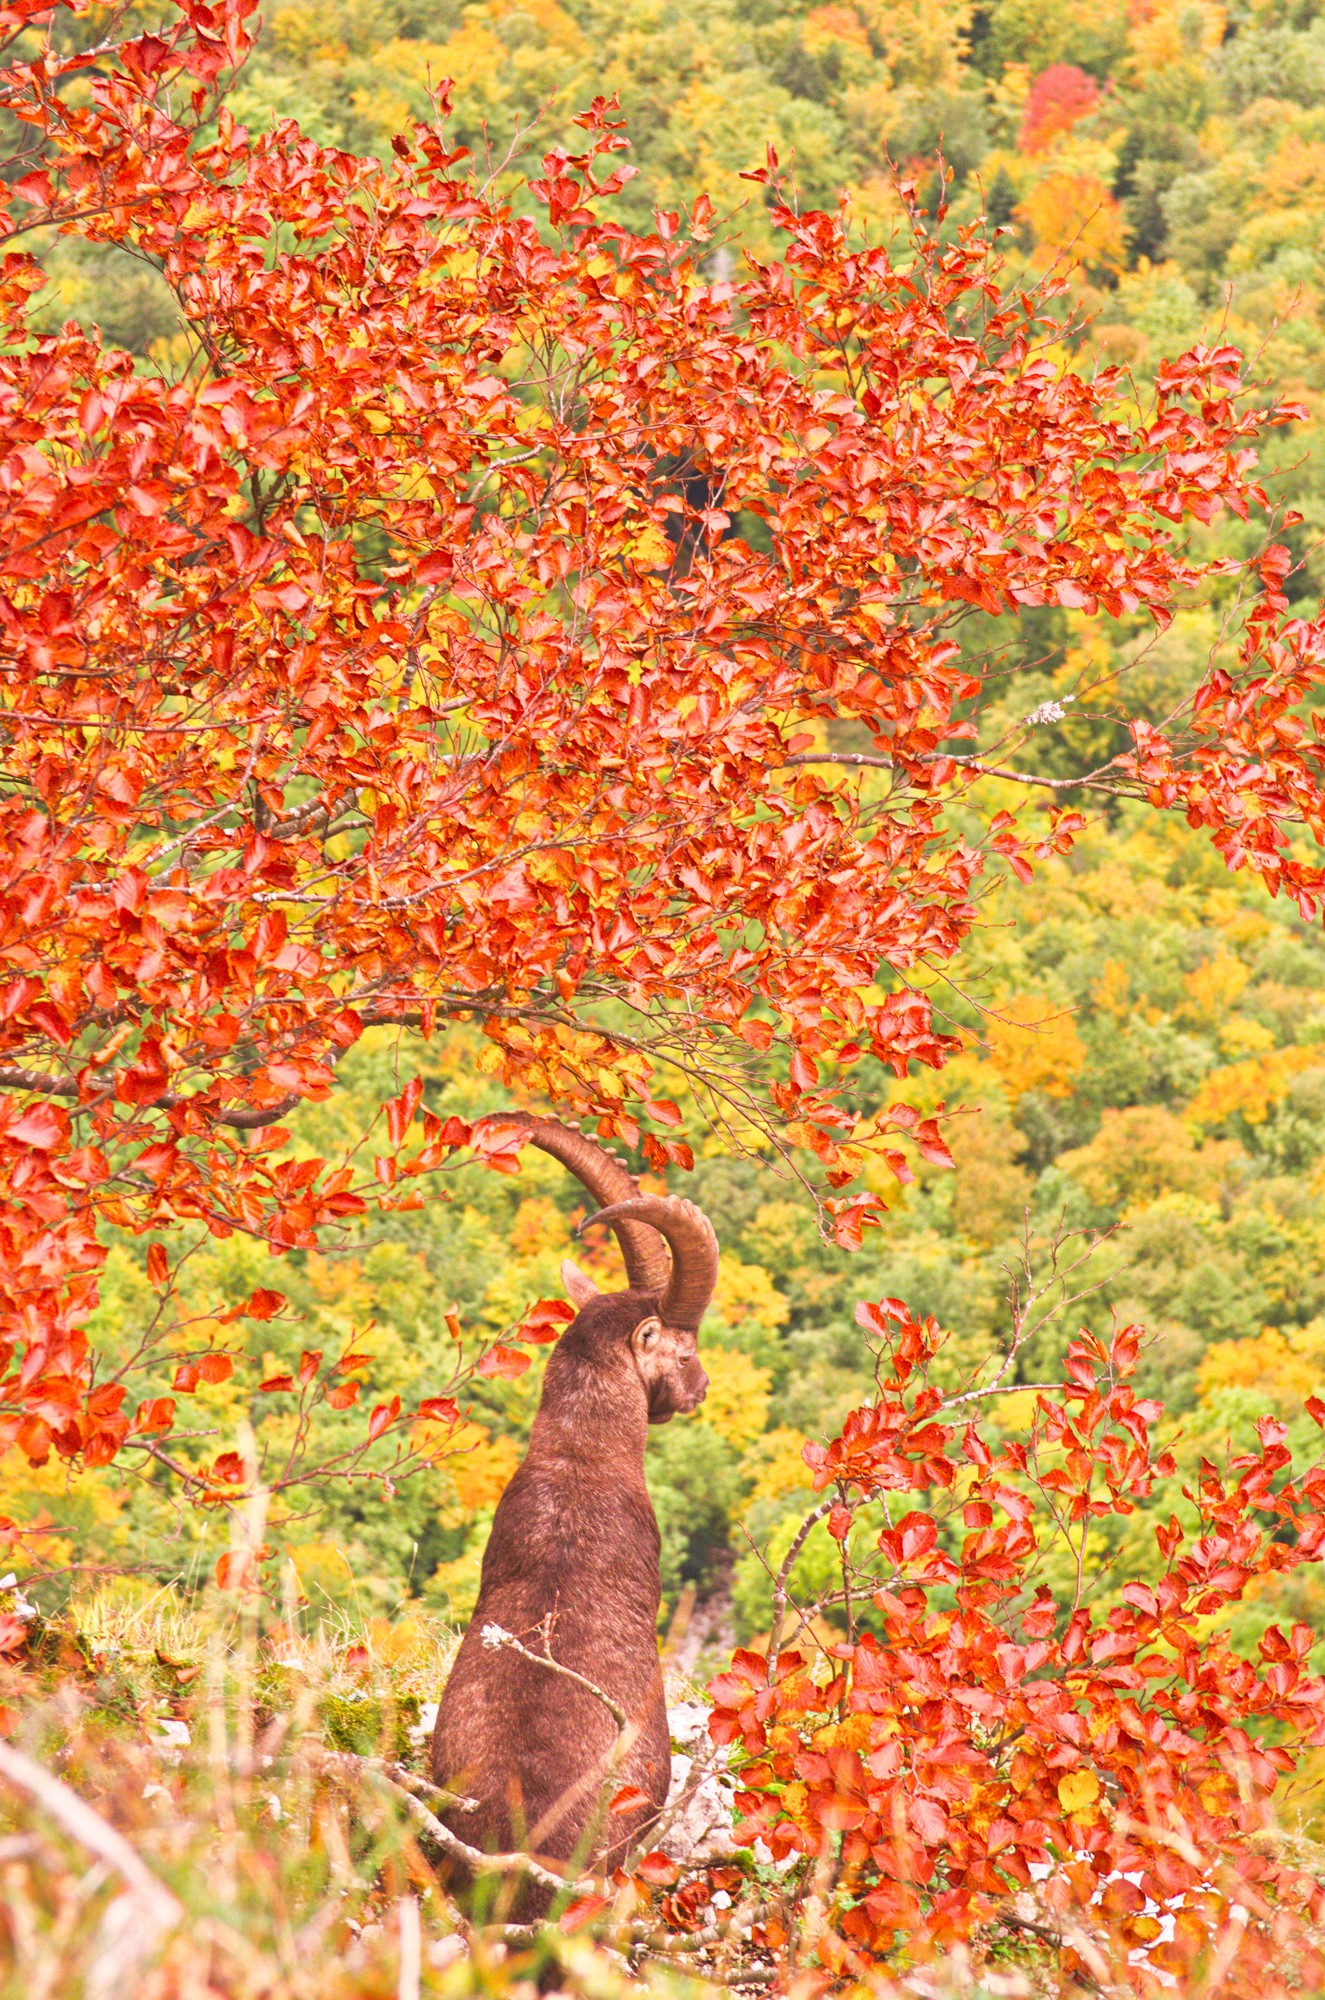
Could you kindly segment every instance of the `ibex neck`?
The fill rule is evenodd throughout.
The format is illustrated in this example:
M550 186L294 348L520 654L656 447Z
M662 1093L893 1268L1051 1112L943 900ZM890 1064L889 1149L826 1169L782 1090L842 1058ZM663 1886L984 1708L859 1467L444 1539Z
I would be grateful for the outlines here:
M647 1405L639 1379L620 1370L603 1371L579 1367L564 1370L556 1366L557 1355L550 1363L540 1405L531 1431L529 1457L571 1459L593 1469L609 1460L618 1479L625 1468L636 1467L642 1480L647 1430Z

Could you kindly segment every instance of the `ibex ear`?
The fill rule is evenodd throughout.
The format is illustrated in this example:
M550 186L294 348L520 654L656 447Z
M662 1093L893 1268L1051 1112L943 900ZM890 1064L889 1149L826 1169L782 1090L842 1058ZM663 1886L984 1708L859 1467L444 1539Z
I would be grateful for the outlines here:
M599 1295L599 1290L593 1280L570 1259L564 1259L561 1266L561 1275L568 1297L577 1308L581 1308L591 1300Z
M631 1344L637 1356L652 1353L661 1338L662 1332L661 1321L655 1316L651 1315L636 1325L631 1335Z

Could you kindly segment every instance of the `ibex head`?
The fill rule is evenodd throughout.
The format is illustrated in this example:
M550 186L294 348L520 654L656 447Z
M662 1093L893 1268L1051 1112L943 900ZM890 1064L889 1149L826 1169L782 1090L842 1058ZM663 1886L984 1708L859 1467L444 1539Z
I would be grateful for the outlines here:
M641 1194L630 1172L605 1148L557 1120L532 1116L518 1118L533 1143L568 1167L601 1206L581 1227L606 1222L616 1233L627 1269L628 1291L603 1295L590 1277L569 1259L562 1264L562 1276L578 1317L559 1343L567 1352L626 1348L643 1390L650 1424L661 1424L697 1408L707 1392L708 1378L697 1355L697 1331L713 1292L718 1272L718 1245L713 1228L697 1205L678 1197Z

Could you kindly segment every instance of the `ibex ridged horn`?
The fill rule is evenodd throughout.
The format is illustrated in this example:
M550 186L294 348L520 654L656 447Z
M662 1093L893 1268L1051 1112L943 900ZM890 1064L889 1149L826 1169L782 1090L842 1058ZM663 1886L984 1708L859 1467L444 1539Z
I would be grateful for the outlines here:
M592 1222L606 1223L620 1235L624 1226L647 1225L665 1238L671 1252L671 1268L661 1306L661 1318L666 1325L697 1330L715 1289L719 1263L719 1246L710 1221L695 1204L678 1196L635 1195L632 1199L618 1201L587 1218L582 1229Z
M583 1185L604 1213L609 1207L622 1208L641 1199L637 1182L620 1160L595 1141L555 1119L512 1112L508 1121L526 1131L534 1144L564 1165ZM624 1216L612 1225L621 1248L631 1289L659 1293L669 1286L673 1266L661 1233L646 1225L647 1219L631 1220ZM506 1113L484 1123L507 1122Z

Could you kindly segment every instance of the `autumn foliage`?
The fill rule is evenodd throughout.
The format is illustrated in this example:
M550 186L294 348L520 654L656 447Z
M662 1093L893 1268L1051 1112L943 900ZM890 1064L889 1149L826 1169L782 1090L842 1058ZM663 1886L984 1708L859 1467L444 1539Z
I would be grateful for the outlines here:
M1193 555L1183 525L1263 508L1255 441L1296 412L1249 406L1235 349L1198 349L1162 366L1145 409L1121 375L1067 366L1053 286L1011 294L982 232L915 229L890 248L859 244L844 214L800 213L773 160L749 175L785 236L782 254L719 278L709 202L632 234L611 217L631 170L613 105L585 111L581 152L552 151L513 191L447 139L447 94L384 163L318 147L291 125L250 136L222 102L249 45L251 0L182 5L170 30L73 54L12 42L0 106L25 137L5 190L0 303L0 1441L31 1459L93 1466L169 1437L176 1397L135 1398L135 1369L168 1353L179 1397L233 1365L163 1315L131 1363L106 1380L84 1334L110 1229L154 1236L147 1272L167 1300L177 1224L305 1250L349 1216L421 1205L467 1162L513 1171L512 1126L433 1117L415 1077L383 1105L370 1168L300 1152L282 1120L334 1091L337 1064L368 1028L475 1023L516 1102L550 1102L667 1171L692 1162L661 1077L678 1071L714 1122L814 1167L824 1225L849 1249L881 1206L864 1170L948 1158L939 1124L898 1101L866 1115L851 1085L867 1067L940 1066L955 1047L911 975L948 964L969 933L988 856L1027 879L1082 828L1080 812L979 817L972 783L1004 768L968 753L994 662L963 640L971 619L1048 606L1158 622L1217 575L1247 597L1241 655L1081 783L1183 810L1228 859L1319 914L1325 878L1299 834L1324 838L1320 722L1307 712L1325 671L1325 623L1286 620L1285 553L1271 541L1245 568ZM1250 1580L1317 1557L1323 1531L1319 1474L1291 1477L1272 1424L1257 1455L1201 1475L1198 1534L1165 1528L1166 1577L1102 1616L1035 1587L1038 1509L1074 1533L1146 1496L1163 1469L1127 1380L1137 1338L1079 1344L1026 1439L991 1443L926 1380L939 1333L890 1300L863 1319L888 1353L879 1394L814 1461L834 1535L881 1492L915 1499L883 1530L878 1629L844 1642L830 1682L796 1643L739 1659L719 1690L717 1728L745 1752L743 1810L776 1855L840 1861L844 1915L818 1948L834 1974L887 1955L900 1935L963 1936L1038 1865L1059 1869L1043 1895L1100 1905L1149 1976L1211 1947L1257 1976L1316 1892L1253 1844L1276 1776L1325 1715L1298 1631L1268 1638L1255 1668L1205 1632ZM75 325L38 333L32 232L52 229L147 260L169 288L182 326L179 364L154 375ZM354 1413L357 1357L313 1352L260 1389ZM458 1422L463 1369L416 1405L378 1404L348 1450ZM209 1505L246 1492L253 1466L236 1452L184 1480ZM1036 132L1079 115L1063 79L1042 89ZM516 1372L520 1353L495 1345L479 1372ZM555 1337L556 1308L528 1319L525 1339ZM885 771L887 795L864 802L859 771ZM1171 1937L1146 1911L1180 1899Z
M687 1160L656 1064L681 1070L776 1145L813 1148L833 1188L848 1189L872 1148L909 1173L900 1137L943 1149L904 1105L862 1123L839 1092L851 1065L872 1056L901 1073L950 1046L906 972L944 963L964 938L982 854L945 823L943 800L970 782L963 714L982 682L949 628L962 611L1049 603L1160 616L1200 566L1184 554L1171 525L1258 501L1250 445L1263 418L1238 403L1238 357L1199 352L1161 372L1158 407L1130 413L1108 375L1090 381L1057 365L1043 296L1004 301L979 234L914 241L905 257L850 247L840 217L779 211L789 247L738 281L708 281L705 203L633 237L610 221L610 195L629 173L609 106L584 117L586 151L548 156L518 214L446 143L444 123L418 128L387 165L320 150L290 126L251 139L217 99L249 33L242 4L183 9L172 33L86 54L10 61L5 106L31 135L8 198L3 423L5 1434L34 1456L112 1457L133 1421L125 1381L99 1383L82 1332L106 1226L166 1231L181 1218L259 1235L278 1252L359 1211L370 1195L350 1165L293 1157L281 1122L301 1101L325 1097L339 1058L371 1023L433 1032L439 1020L479 1019L510 1086L595 1118L659 1166ZM155 379L71 325L37 339L26 318L41 271L21 247L35 227L53 225L153 260L179 304L189 364L175 380ZM485 1137L394 1106L370 1197L417 1203L415 1183ZM866 811L822 747L825 724L861 725L894 778L888 803ZM1144 740L1140 773L1166 796L1205 798L1211 753ZM1235 764L1239 801L1265 796L1249 853L1280 873L1284 775ZM986 845L1028 874L1034 858L1009 814L987 827ZM826 1211L849 1244L878 1198L828 1194ZM1238 697L1248 718L1272 713L1283 677L1277 664Z
M835 1912L816 1950L833 1973L859 1973L903 1947L923 1960L987 1927L1045 1926L1059 1938L1061 1970L1092 1982L1126 1976L1145 1994L1219 1966L1223 1993L1266 1992L1322 1976L1313 1935L1325 1890L1275 1843L1272 1794L1305 1748L1325 1743L1325 1681L1306 1667L1312 1629L1269 1627L1250 1661L1219 1635L1219 1618L1261 1580L1319 1561L1325 1545L1325 1464L1294 1475L1281 1422L1260 1420L1257 1448L1218 1466L1205 1459L1177 1514L1155 1525L1164 1568L1155 1585L1115 1578L1115 1602L1101 1607L1087 1552L1095 1522L1136 1513L1175 1468L1151 1435L1163 1409L1129 1387L1142 1335L1125 1326L1106 1344L1084 1334L1069 1346L1061 1383L1039 1396L1025 1436L990 1435L980 1419L991 1388L942 1392L932 1376L945 1336L893 1298L859 1308L858 1322L880 1358L879 1393L827 1446L807 1446L829 1531L842 1547L842 1596L878 1614L875 1625L823 1650L805 1639L817 1605L787 1615L784 1572L769 1659L743 1651L714 1686L713 1738L738 1749L745 1829L793 1870L769 1942L782 1950L815 1914L809 1899L833 1880ZM854 1513L882 1499L886 1513L865 1573L846 1548ZM1056 1593L1042 1578L1046 1549L1061 1537L1075 1557L1076 1587Z
M1100 92L1096 79L1072 64L1060 63L1051 66L1036 76L1028 91L1018 143L1023 151L1034 154L1046 149L1057 136L1070 131L1077 122L1091 113L1099 104Z

